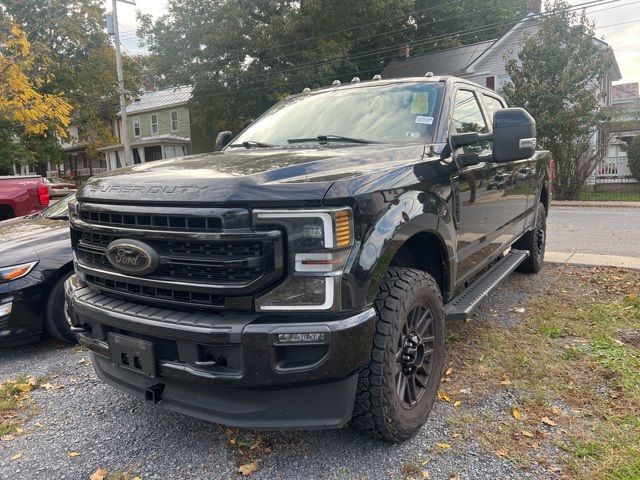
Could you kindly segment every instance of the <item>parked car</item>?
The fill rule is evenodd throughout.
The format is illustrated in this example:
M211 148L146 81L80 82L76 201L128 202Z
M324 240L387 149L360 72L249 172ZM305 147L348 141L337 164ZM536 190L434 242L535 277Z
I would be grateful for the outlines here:
M3 220L26 215L41 211L49 205L50 199L49 191L42 177L37 175L31 176L0 176L0 221Z
M43 178L48 187L49 191L50 197L57 198L64 197L76 191L78 187L73 183L71 183L63 179L57 178Z
M536 124L526 110L509 108L497 93L460 78L433 77L369 81L305 92L278 103L229 144L215 153L131 166L90 180L78 190L78 202L69 205L77 273L66 282L69 320L81 344L91 350L97 376L111 385L176 411L225 424L253 428L338 428L350 420L354 427L393 441L406 440L425 423L436 397L444 363L446 319L465 319L483 297L514 270L538 273L544 259L550 153L535 150ZM534 167L537 174L518 186L518 195L494 195L479 187L500 170L514 178L522 167ZM225 143L229 133L220 133L218 145Z
M57 339L67 342L75 342L64 314L64 282L73 272L72 253L69 234L68 213L68 203L75 195L69 195L42 212L23 217L0 222L0 346L23 344L38 340L45 331Z

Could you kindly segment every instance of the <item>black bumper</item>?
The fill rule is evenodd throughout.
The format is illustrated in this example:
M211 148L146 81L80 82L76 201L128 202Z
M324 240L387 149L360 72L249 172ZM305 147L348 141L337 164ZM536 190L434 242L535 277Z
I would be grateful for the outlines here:
M70 321L79 341L93 352L95 370L100 378L116 387L149 400L161 400L167 408L193 416L224 424L249 428L286 429L330 428L343 426L351 417L359 370L369 362L375 321L375 311L370 309L348 317L263 317L247 314L180 312L139 305L95 292L80 285L73 276L66 285ZM108 343L113 334L135 339L153 346L155 367L145 373L123 366ZM282 342L281 333L322 333L322 340L306 343Z
M37 341L41 336L43 332L42 314L44 282L39 276L29 275L24 278L0 285L0 347L17 346ZM11 312L2 314L8 310Z

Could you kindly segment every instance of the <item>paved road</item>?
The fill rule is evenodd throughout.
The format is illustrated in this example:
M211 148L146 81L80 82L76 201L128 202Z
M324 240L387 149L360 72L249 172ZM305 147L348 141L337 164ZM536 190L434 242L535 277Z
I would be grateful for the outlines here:
M640 208L576 207L555 207L551 208L548 223L548 229L547 250L555 252L573 252L640 257Z

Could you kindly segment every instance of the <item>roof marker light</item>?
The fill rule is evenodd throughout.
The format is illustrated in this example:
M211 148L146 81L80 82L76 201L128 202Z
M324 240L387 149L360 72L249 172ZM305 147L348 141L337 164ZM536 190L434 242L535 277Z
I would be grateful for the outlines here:
M425 76L426 77L432 77L434 76L433 72L430 71L426 73Z
M358 77L353 77L351 81L351 83L358 83L360 82L360 78Z
M303 89L303 93L307 93L311 91L312 90L308 87L306 87Z
M373 80L375 81L383 79L381 78L383 77L379 74L377 74L373 76Z
M340 80L334 80L332 84L332 86L336 87L341 85L341 84Z

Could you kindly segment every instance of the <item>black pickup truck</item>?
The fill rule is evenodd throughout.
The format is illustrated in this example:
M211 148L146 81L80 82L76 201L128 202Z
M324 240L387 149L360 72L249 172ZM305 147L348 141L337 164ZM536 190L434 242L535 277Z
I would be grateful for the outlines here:
M546 216L549 208L549 153L535 150L535 122L523 109L509 109L496 93L455 77L432 77L358 82L305 92L279 102L219 152L139 164L93 178L80 188L70 212L76 274L66 282L68 320L79 341L92 351L96 372L103 381L179 412L239 427L304 429L340 427L350 421L354 427L396 442L409 438L425 423L437 394L445 353L445 319L463 319L495 285L515 270L536 273L544 257ZM498 173L514 178L499 189L487 189ZM229 132L219 135L220 143L229 142Z

